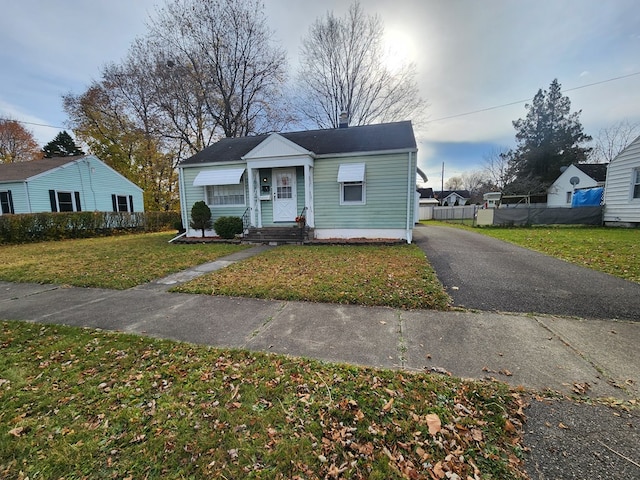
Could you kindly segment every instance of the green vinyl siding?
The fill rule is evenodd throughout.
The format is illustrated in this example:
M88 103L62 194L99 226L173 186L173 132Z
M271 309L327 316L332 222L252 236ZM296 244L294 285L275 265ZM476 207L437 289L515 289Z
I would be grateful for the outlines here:
M411 185L415 187L415 154L411 154L411 166L409 153L399 154L316 159L314 172L315 228L407 228L407 207L409 206L411 216L414 208L414 197L409 203L407 196L409 185L409 168L413 172ZM362 205L340 205L340 185L337 181L339 165L348 163L365 163L365 188L366 203Z

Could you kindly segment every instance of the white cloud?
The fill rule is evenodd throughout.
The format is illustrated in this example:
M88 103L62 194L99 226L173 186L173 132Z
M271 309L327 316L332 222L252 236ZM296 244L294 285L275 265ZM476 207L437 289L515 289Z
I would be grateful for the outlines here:
M391 37L395 36L407 61L416 61L422 94L431 105L429 112L431 123L416 131L421 150L419 157L438 164L435 150L428 147L430 142L494 143L512 145L515 133L511 122L527 114L523 104L504 107L443 120L438 119L489 108L532 97L557 77L565 89L640 71L640 37L637 24L637 0L518 0L458 0L454 2L437 0L367 0L360 3L366 12L380 15ZM121 60L135 37L145 33L148 17L164 0L128 0L62 1L22 0L18 2L5 2L0 20L0 58L3 68L0 78L0 111L37 123L62 124L65 120L60 96L68 92L81 93L106 63ZM583 109L582 120L587 133L594 134L598 129L622 119L640 121L640 76L568 92L575 109ZM293 0L267 0L264 6L275 38L289 51L289 64L295 70L301 41L313 21L331 11L342 16L348 9L351 1L331 0L316 2ZM55 132L39 132L48 142Z

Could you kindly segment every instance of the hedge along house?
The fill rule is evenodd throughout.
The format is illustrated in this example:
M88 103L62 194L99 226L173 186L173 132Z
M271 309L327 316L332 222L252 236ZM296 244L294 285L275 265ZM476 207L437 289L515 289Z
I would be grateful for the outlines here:
M379 238L411 241L416 205L417 148L411 121L351 127L343 123L340 128L223 139L182 162L179 167L182 216L187 236L199 236L198 232L189 228L191 208L195 202L203 200L211 207L213 221L222 216L242 216L248 232L257 229L274 229L278 227L295 227L297 217L304 216L312 238L325 239ZM216 235L213 230L206 235Z
M0 214L14 214L48 212L101 211L134 212L144 212L142 189L117 172L93 155L46 158L38 160L0 165Z

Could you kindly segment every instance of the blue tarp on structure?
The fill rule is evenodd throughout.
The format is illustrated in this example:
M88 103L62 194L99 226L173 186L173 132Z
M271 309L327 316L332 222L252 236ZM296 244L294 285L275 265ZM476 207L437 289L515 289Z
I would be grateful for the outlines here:
M597 206L601 205L603 196L603 187L595 187L593 188L576 190L573 194L572 199L572 208L579 207L593 206Z

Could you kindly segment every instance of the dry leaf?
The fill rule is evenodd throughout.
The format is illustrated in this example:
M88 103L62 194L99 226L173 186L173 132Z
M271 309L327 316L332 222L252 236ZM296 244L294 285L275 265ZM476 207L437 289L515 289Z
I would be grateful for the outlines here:
M433 468L433 473L439 478L443 478L447 475L446 474L442 467L442 462L437 462L435 466Z
M24 430L24 427L18 427L11 429L8 433L16 437L20 437L22 434Z
M394 402L394 398L392 398L383 406L382 410L385 412L388 412L392 407Z
M558 428L563 429L569 429L569 427L564 424L561 421L558 425Z
M429 434L434 435L440 432L441 428L441 422L437 414L427 414L426 419L427 424L429 429Z
M483 434L481 430L477 429L473 428L475 429L471 429L471 433L472 437L475 441L480 442L483 440Z

